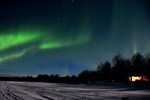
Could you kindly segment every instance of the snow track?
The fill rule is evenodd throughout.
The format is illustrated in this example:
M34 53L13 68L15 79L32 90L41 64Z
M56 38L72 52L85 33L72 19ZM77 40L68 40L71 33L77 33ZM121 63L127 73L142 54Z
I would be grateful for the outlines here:
M130 90L127 88L118 88L106 86L102 86L82 85L78 85L60 84L49 83L31 82L6 82L0 81L0 100L121 100L121 99L123 96L131 98L129 99L132 100L150 100L150 91L148 90Z

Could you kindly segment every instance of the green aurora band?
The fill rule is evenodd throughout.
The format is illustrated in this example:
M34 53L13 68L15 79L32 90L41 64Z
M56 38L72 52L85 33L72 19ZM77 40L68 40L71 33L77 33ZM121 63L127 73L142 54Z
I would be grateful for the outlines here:
M87 35L82 35L75 37L71 39L67 38L69 39L58 40L54 41L43 42L39 47L39 49L53 49L58 48L71 46L84 44L90 41L91 37L90 38L90 34L85 34Z
M4 50L10 48L14 46L17 46L31 42L32 42L40 38L41 36L42 35L38 33L40 32L19 32L16 34L17 33L5 34L0 36L0 50Z
M75 45L85 44L85 43L89 42L91 37L89 33L85 34L86 35L82 34L78 35L79 36L75 36L72 38L68 37L64 38L58 37L52 34L48 35L43 34L39 32L25 32L21 31L23 32L18 32L17 34L13 33L9 34L4 35L6 34L0 36L0 46L1 44L0 49L1 51L12 47L22 45L28 43L37 42L41 42L38 47L40 48L38 49L47 49L58 48L70 46Z
M20 57L26 54L28 50L27 49L20 52L15 53L10 55L7 55L3 57L0 57L0 63L10 60L12 60Z
M16 51L18 52L13 52L9 54L5 54L4 56L0 56L0 63L1 63L15 59L19 58L20 57L25 55L26 53L31 51L31 49L37 50L52 49L57 49L70 46L82 45L87 43L91 40L91 36L90 32L86 31L81 31L83 32L82 34L78 34L74 36L66 36L65 38L60 36L55 35L54 33L58 34L56 33L58 32L51 32L51 34L43 33L39 31L36 32L32 31L21 31L17 33L2 34L0 36L0 52L2 52L8 49L11 50L14 46L16 49L16 47L30 43L33 45L28 46L22 50ZM36 45L34 44L37 43Z

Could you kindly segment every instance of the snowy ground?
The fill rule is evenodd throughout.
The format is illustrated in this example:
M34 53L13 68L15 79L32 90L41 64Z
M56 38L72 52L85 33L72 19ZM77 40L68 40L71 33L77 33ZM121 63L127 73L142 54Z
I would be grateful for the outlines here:
M142 89L143 87L138 89L137 87L120 85L118 88L118 85L120 84L116 85L109 84L107 85L102 84L100 85L85 85L81 84L77 85L70 84L56 84L52 83L28 82L6 82L0 81L0 100L121 100L122 96L130 98L128 99L131 100L150 100L150 90L148 89Z

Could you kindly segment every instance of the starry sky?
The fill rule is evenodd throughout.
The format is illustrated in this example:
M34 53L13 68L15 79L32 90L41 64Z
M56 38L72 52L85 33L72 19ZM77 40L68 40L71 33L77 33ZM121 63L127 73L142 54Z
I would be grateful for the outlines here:
M82 71L87 69L92 70L96 69L99 63L107 60L111 62L114 55L120 53L123 57L127 58L131 57L134 53L139 52L144 55L150 53L150 0L0 0L0 76L23 76L30 75L34 76L38 74L49 74L69 75L78 74Z

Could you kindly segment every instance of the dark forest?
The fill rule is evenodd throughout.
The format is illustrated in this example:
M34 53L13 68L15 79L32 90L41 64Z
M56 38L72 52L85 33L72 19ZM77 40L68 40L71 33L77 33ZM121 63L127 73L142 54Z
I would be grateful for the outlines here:
M37 77L28 76L24 77L0 77L0 80L7 81L23 81L40 82L44 82L61 83L84 83L100 81L117 82L128 82L129 80L129 76L146 76L147 78L146 82L147 80L149 83L150 75L150 55L148 55L144 56L139 53L134 54L131 58L123 58L119 53L112 58L112 63L111 63L108 61L102 62L98 65L96 70L85 70L80 73L76 76L75 75L69 76L70 75L62 76L57 75L59 74L53 75L54 74L49 75L45 74L41 74L37 75Z

